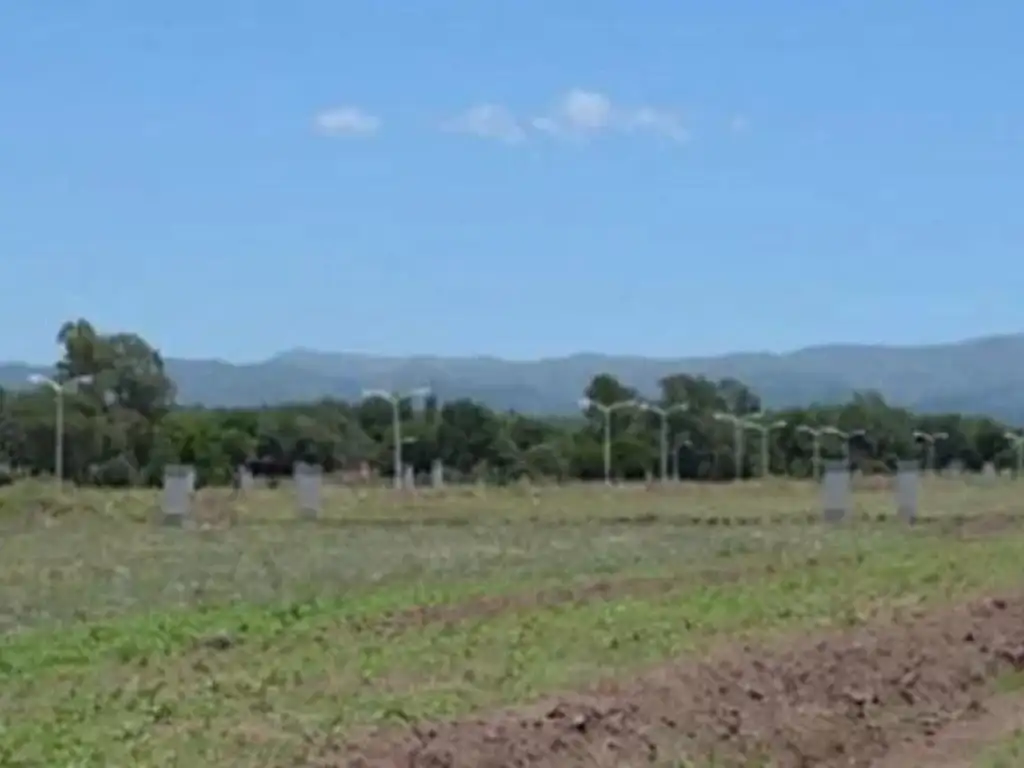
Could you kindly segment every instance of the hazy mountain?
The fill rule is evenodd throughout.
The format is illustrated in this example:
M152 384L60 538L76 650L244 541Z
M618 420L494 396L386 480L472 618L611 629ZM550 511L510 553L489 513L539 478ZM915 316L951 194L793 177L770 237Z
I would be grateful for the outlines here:
M716 378L735 377L752 386L771 407L843 400L854 390L878 390L890 401L924 410L949 410L989 413L1015 423L1024 423L1024 333L930 346L824 345L783 354L743 353L714 357L666 359L590 354L525 362L486 357L446 358L429 356L389 357L296 349L255 364L232 364L220 361L168 359L168 371L179 387L179 401L213 406L254 405L332 396L349 399L368 386L401 390L429 384L444 400L471 396L494 407L546 413L575 411L577 399L594 373L608 372L652 395L660 377L684 371ZM20 363L0 364L0 386L22 387L30 373L44 369Z

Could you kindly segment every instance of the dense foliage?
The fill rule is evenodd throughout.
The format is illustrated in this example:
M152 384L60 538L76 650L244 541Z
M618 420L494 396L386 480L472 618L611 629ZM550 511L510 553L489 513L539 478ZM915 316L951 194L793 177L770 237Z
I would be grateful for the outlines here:
M297 460L321 463L328 472L368 465L384 475L393 472L393 405L376 396L357 403L333 401L277 405L256 409L176 408L174 383L166 376L160 354L135 333L102 334L84 319L64 324L57 337L64 350L53 377L63 384L63 473L81 484L120 485L158 482L166 463L194 464L201 482L227 483L240 463L257 458L287 465ZM747 430L741 462L745 476L762 470L762 447L769 448L771 472L807 477L813 470L814 439L806 427L832 426L854 434L849 440L825 433L817 440L822 458L840 458L846 453L864 471L879 471L901 459L926 458L940 468L954 460L975 471L985 463L1017 467L1017 447L1007 426L990 418L959 415L919 415L888 405L881 396L867 392L842 405L815 405L756 417L763 425L785 421L770 432L766 444L755 430ZM605 476L605 413L593 405L576 418L552 419L514 413L498 413L468 399L442 403L429 396L399 401L404 462L424 474L439 459L453 478L505 481L521 477L563 479ZM664 433L657 411L624 405L610 412L610 464L613 477L638 478L660 474L663 444L670 473L693 479L733 478L736 466L735 426L715 414L753 415L762 412L758 395L741 382L680 374L662 379L658 407L687 404L666 414ZM17 472L54 472L57 409L54 389L44 383L31 389L0 393L0 460ZM612 376L597 375L582 395L594 403L610 404L639 399L637 392ZM949 435L932 443L914 436L916 431Z

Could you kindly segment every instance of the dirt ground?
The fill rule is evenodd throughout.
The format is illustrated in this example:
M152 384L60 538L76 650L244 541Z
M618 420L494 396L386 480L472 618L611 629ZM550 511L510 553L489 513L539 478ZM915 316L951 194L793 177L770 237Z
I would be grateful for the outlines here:
M977 758L986 748L1012 736L1024 727L1024 693L1017 691L994 696L984 701L982 711L975 716L965 717L947 726L931 737L923 737L892 750L885 758L878 762L875 768L915 768L920 765L929 768L971 768L977 765Z
M385 633L397 634L433 623L455 623L466 620L479 620L519 611L527 611L540 607L615 600L624 597L642 597L663 594L679 588L682 577L632 577L604 579L565 587L556 587L519 593L481 596L449 604L416 606L396 611L375 621ZM722 585L775 574L780 566L774 563L755 565L741 562L737 564L704 568L686 574L685 579L688 585ZM831 556L828 561L830 567L855 561L856 555ZM818 557L810 556L803 560L802 567L811 568L821 565ZM794 569L801 565L790 564Z
M990 598L959 607L899 616L882 623L765 646L747 645L720 648L710 658L668 665L633 680L600 684L589 692L562 696L532 706L485 714L475 719L413 726L403 731L382 731L365 735L358 744L331 746L312 763L323 767L424 766L446 768L548 767L665 765L770 766L794 768L883 765L887 768L929 764L928 750L940 751L945 727L953 723L988 722L984 717L993 680L1003 673L1024 668L1024 596Z

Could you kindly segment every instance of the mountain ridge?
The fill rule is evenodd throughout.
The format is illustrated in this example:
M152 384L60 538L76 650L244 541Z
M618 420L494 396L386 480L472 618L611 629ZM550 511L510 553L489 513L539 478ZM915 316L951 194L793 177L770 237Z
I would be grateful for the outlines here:
M389 356L358 352L325 352L299 347L283 351L263 361L235 363L222 359L166 358L167 371L179 388L179 402L213 407L254 406L331 397L349 399L358 397L364 388L408 389L431 385L444 400L470 396L496 408L550 414L572 412L586 384L597 373L611 373L648 396L656 393L658 379L673 373L701 374L715 379L733 377L751 386L771 408L844 400L857 391L876 390L893 403L924 411L949 410L989 414L1013 423L1024 423L1024 333L993 335L929 345L821 344L786 352L744 351L715 356L652 357L583 352L534 360L509 360L490 355L468 356L415 355ZM28 376L50 368L23 362L0 363L0 386L15 389L26 387Z

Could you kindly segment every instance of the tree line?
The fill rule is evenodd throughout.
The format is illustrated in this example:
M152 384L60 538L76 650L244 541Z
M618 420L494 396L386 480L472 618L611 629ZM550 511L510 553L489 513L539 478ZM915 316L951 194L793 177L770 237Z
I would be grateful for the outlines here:
M251 462L287 468L299 461L320 464L328 474L368 468L384 476L393 473L395 460L394 407L399 412L402 464L423 475L441 461L450 480L509 482L525 477L537 480L639 479L660 476L712 481L770 473L809 478L820 460L844 460L865 472L891 471L899 460L920 460L940 469L953 462L976 472L987 463L1018 469L1021 445L1013 428L990 417L959 414L919 414L888 404L879 393L863 393L842 404L818 404L767 413L756 392L738 379L715 380L683 373L662 379L657 397L646 399L628 384L604 373L594 377L582 394L579 416L549 417L494 410L467 398L442 403L434 394L391 401L375 396L352 403L333 399L253 408L180 407L158 351L136 333L101 333L83 318L63 324L57 338L64 351L49 382L40 378L32 388L0 391L0 460L8 480L27 474L61 473L77 483L110 486L159 484L166 464L192 464L200 484L230 484L238 467ZM58 462L58 418L62 424ZM58 417L57 386L62 392Z

